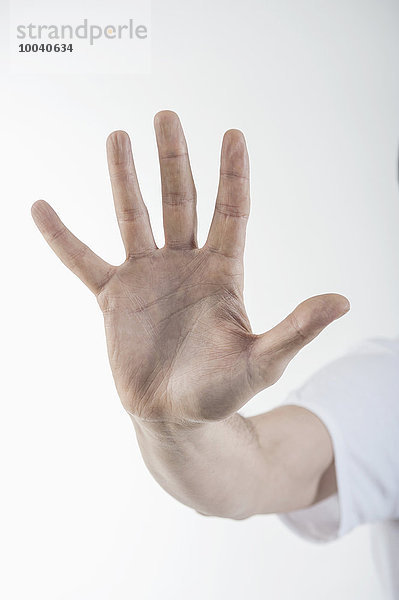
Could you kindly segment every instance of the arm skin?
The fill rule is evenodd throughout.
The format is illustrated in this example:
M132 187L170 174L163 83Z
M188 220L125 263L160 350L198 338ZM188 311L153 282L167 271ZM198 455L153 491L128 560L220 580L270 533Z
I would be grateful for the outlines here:
M332 494L336 489L331 440L322 422L307 410L293 406L285 406L246 420L238 412L254 395L277 381L292 358L329 324L350 310L347 299L337 294L323 294L304 301L280 323L264 334L253 334L244 306L243 295L243 259L246 225L249 214L249 162L244 136L237 130L226 131L222 146L219 185L213 219L205 246L198 248L196 233L196 194L183 130L176 113L164 111L155 116L155 129L160 161L165 246L159 249L154 240L147 210L140 193L129 137L125 132L116 131L107 139L107 154L116 214L126 253L125 261L119 267L108 264L75 237L63 224L52 208L41 199L32 206L32 215L43 236L58 256L93 292L103 313L109 359L117 390L124 407L132 419L144 460L157 481L173 496L203 514L241 519L254 514L288 511L305 507ZM265 261L274 260L264 247Z
M133 419L141 452L150 471L163 488L178 500L203 514L236 519L242 519L257 514L284 512L306 507L325 498L336 491L336 485L332 445L327 431L318 418L304 408L293 406L284 406L264 414L246 419L236 414L221 422L196 425L190 427L172 424L155 424Z
M335 469L333 463L333 452L329 434L319 419L308 410L294 406L284 406L252 418L244 418L238 413L221 422L196 425L190 427L172 424L157 424L144 422L132 417L141 451L148 468L163 488L178 500L205 515L242 519L257 514L286 512L309 506L325 498L336 491Z

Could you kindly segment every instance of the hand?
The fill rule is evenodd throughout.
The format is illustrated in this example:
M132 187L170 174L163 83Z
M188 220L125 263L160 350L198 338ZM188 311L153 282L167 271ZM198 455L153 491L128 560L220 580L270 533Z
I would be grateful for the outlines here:
M220 180L214 215L206 244L198 249L196 237L196 195L184 135L176 113L165 111L155 115L155 126L161 171L165 246L158 250L152 233L147 210L140 193L128 135L120 130L111 134L107 141L107 155L117 218L126 251L126 260L117 268L106 263L75 237L62 223L51 207L41 199L32 206L33 218L46 240L59 257L95 294L104 316L109 359L118 392L124 407L132 416L149 421L198 422L226 419L258 392L276 382L293 356L328 324L349 310L347 298L334 294L318 295L303 302L281 323L262 335L253 335L243 302L243 255L246 225L249 213L249 161L243 134L236 130L229 130L224 137L221 156Z

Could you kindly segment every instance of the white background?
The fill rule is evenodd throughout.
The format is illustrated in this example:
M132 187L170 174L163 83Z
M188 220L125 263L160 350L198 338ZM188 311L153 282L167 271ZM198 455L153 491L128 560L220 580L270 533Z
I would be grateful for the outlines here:
M314 294L332 291L348 295L353 310L297 356L280 382L254 399L246 409L247 415L272 408L319 367L366 337L398 335L399 199L397 185L399 122L399 4L393 0L296 0L198 1L158 0L152 4L152 74L143 76L113 75L2 76L0 124L1 138L2 351L3 361L0 431L1 473L1 597L10 600L145 600L294 599L380 599L366 527L333 544L318 547L298 539L273 516L260 516L241 522L201 517L168 496L152 479L142 462L131 424L119 404L107 362L101 316L94 298L50 251L30 220L29 205L39 197L50 201L72 231L114 264L124 260L107 177L104 144L108 132L121 127L131 132L140 181L159 244L162 240L159 177L152 123L153 113L166 107L178 111L186 128L199 195L200 240L204 241L216 192L221 137L226 128L241 127L247 137L252 167L252 209L246 254L246 300L254 331L261 333L286 315L299 301Z

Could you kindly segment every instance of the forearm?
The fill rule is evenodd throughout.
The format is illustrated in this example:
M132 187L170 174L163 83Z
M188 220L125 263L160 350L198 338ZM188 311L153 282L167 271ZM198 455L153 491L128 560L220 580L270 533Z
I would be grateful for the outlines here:
M150 471L163 488L180 501L201 513L238 519L261 513L282 512L304 507L316 501L321 477L332 462L332 451L328 436L319 420L304 409L290 406L280 408L260 416L246 419L237 414L224 421L193 425L155 424L133 419L142 455Z

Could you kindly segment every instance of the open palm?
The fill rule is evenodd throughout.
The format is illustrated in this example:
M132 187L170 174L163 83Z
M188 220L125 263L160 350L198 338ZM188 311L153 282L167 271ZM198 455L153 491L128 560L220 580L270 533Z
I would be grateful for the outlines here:
M117 217L126 252L126 260L118 268L106 263L75 237L62 223L51 207L45 201L37 201L32 208L33 217L48 243L62 260L96 295L104 316L109 358L118 393L124 406L129 413L143 419L181 422L223 419L234 413L259 391L275 382L293 356L328 324L350 308L347 299L337 294L327 294L311 298L302 303L284 321L263 335L253 335L243 302L243 256L246 224L249 213L249 162L244 138L241 132L232 129L224 135L221 159L220 180L214 215L206 244L198 249L196 237L196 194L184 136L177 114L165 110L155 117L155 125L161 170L165 247L158 249L154 240L146 208L140 193L128 135L120 131L111 134L107 142L108 162Z

